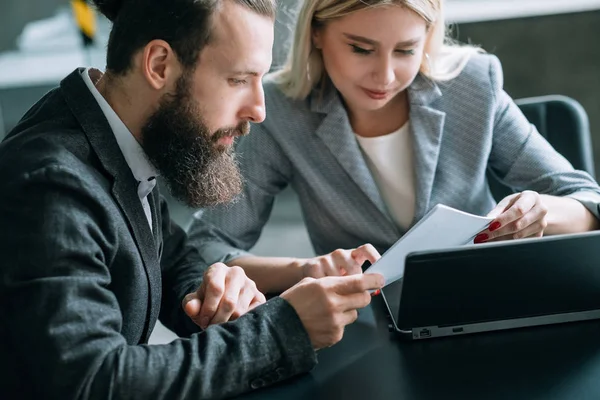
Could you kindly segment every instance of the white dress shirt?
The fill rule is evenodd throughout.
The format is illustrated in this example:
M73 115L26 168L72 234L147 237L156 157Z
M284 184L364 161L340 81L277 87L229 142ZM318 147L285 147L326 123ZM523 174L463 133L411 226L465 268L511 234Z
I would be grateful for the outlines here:
M156 185L156 181L157 171L148 159L142 148L133 135L97 89L95 84L102 76L102 72L96 69L91 68L87 68L82 74L83 79L98 103L108 122L114 134L119 147L134 177L139 183L137 192L151 230L152 230L152 216L150 206L147 198Z

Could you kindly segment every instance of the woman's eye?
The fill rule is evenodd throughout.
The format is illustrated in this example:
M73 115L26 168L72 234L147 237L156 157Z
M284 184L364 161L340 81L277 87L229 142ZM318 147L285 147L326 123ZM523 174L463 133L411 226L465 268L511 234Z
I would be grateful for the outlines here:
M413 49L399 49L395 51L397 52L404 55L413 55L415 54L415 50Z
M373 50L370 50L362 48L356 45L350 45L354 53L365 55L371 54Z

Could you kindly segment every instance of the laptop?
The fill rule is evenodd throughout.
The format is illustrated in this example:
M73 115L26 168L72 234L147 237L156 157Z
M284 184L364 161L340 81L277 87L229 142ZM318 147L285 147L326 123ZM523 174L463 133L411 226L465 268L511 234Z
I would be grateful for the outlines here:
M404 277L382 289L383 298L392 321L390 329L408 339L416 340L588 320L600 318L600 231L586 233L551 236L535 239L525 239L494 243L471 245L450 249L410 253L406 256Z

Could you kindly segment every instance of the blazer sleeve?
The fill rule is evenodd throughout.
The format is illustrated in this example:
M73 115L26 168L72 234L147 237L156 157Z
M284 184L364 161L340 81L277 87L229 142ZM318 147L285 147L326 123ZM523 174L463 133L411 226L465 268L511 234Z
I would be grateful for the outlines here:
M190 242L198 248L205 263L225 262L249 254L248 250L252 248L259 238L263 228L270 216L276 195L285 188L292 179L292 168L289 160L264 124L252 125L251 134L242 138L236 148L240 165L240 169L244 182L243 192L233 203L198 211L193 217L189 230Z
M592 177L584 171L575 170L571 164L560 154L556 151L527 119L513 100L503 89L503 77L500 61L495 57L490 57L491 62L489 68L491 90L494 96L493 141L488 165L504 184L518 191L531 190L544 194L573 197L581 202L598 218L600 218L600 189Z
M129 345L121 334L123 316L111 287L110 262L118 248L114 224L110 226L111 219L97 194L99 188L81 179L77 172L58 166L49 166L8 182L0 182L2 197L0 204L0 252L2 259L0 270L0 313L10 325L6 346L20 358L17 367L29 382L35 382L32 391L42 398L126 399L131 398L166 399L210 399L227 397L279 381L312 368L316 362L316 357L302 323L292 307L281 298L273 299L233 322L211 327L186 339L179 339L165 345Z
M162 286L162 300L159 318L162 323L181 337L187 337L194 333L199 332L200 328L184 313L181 303L186 294L196 291L202 282L203 275L206 270L207 266L202 260L197 249L189 244L185 231L171 220L166 200L161 195L160 202L162 225L163 249L161 258Z

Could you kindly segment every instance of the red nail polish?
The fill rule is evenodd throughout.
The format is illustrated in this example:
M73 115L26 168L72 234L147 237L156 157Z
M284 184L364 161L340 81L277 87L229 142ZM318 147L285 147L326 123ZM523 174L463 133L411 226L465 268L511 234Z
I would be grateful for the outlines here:
M372 296L376 296L380 294L381 292L380 288L379 290L378 288L376 291L372 293Z
M495 221L489 225L489 231L492 232L500 228L501 227L501 223L497 221Z
M481 243L489 239L489 236L486 234L478 234L474 239L474 243Z

